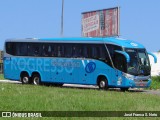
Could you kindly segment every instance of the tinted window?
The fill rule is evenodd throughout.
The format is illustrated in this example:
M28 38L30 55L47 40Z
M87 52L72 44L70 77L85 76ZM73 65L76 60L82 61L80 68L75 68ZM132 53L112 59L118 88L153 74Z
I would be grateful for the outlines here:
M42 48L41 46L43 45L40 43L28 43L28 55L31 56L41 56L42 54L42 50L41 52Z
M64 48L65 46L65 57L69 58L72 57L72 44L65 44Z
M28 54L28 47L27 43L16 43L15 47L16 45L15 49L16 53L15 55L20 56L27 56Z
M126 66L127 64L125 56L122 55L118 53L115 54L114 64L117 69L121 71L126 72L127 71Z
M56 45L52 44L50 45L51 49L50 57L55 57L56 55ZM50 50L49 49L49 51L50 51Z
M60 44L57 44L56 47L56 57L64 57L64 45Z
M84 52L83 53L85 58L93 58L92 47L94 46L90 44L85 44L84 47Z
M122 47L116 45L106 44L107 47L113 62L115 61L115 50L122 50Z
M108 44L106 45L109 51L112 58L114 57L115 50L122 50L122 48L120 46Z
M87 58L96 59L104 61L110 65L110 61L109 56L106 49L104 44L86 44L68 43L32 43L16 42L18 43L12 42L7 42L6 45L6 51L8 54L20 56L33 56L50 57L58 57L75 58ZM112 45L108 45L108 48L111 54L113 54L112 52L116 49L120 49L120 47L115 47Z
M101 51L100 53L101 50L99 49L101 49L99 45L93 45L92 52L93 55L92 55L94 59L99 59L101 55L100 56Z
M83 53L83 48L82 44L72 44L72 57L75 58L80 58L84 56Z
M41 56L45 57L49 57L53 55L53 46L52 48L51 44L48 44L46 43L42 45L42 55Z
M15 55L15 44L12 42L6 42L6 53L10 54L11 55Z
M101 44L97 45L93 45L93 49L92 49L94 52L93 51L94 55L93 53L93 58L98 59L105 62L109 65L111 66L111 63L108 53L104 44Z

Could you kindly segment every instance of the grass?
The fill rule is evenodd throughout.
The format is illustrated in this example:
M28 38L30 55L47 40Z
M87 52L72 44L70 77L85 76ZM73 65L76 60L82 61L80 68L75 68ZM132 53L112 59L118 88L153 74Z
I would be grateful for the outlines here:
M100 91L96 89L88 89L66 88L50 87L42 86L24 85L18 84L0 83L0 111L147 111L160 111L160 104L156 101L160 101L160 97L155 95L146 94L139 92L131 92L109 91ZM60 119L66 119L64 118L57 118ZM116 118L111 118L114 119L118 119ZM83 119L85 118L81 118L79 119ZM48 119L50 118L45 118ZM68 118L71 119L73 118Z
M150 89L154 89L155 90L160 89L160 76L154 76L156 77L152 77L152 83L150 87L148 88Z
M147 109L148 110L160 110L160 104L156 101L160 101L160 97L159 96L149 95L144 94L140 92L132 92L104 91L100 91L96 89L89 89L83 90L85 89L65 88L52 87L40 86L27 85L15 84L2 84L1 82L0 86L1 90L1 95L0 99L1 103L0 110L16 110L21 111L21 110L25 111L30 110L36 111L37 110L48 111L52 111L54 110L59 111L63 110L64 111L90 111L90 110L94 111L98 110L99 111L107 111L105 110L114 111L126 111L124 110L131 111L142 111Z
M53 87L40 86L26 85L16 84L0 83L0 111L160 111L160 104L156 101L160 101L160 97L155 95L145 94L144 94L140 92L130 92L110 91L100 91L96 89L83 89L67 88L61 87L63 88ZM160 87L160 77L152 77L152 83L150 88L148 89L159 89ZM103 120L107 119L105 117L101 118L97 117L81 117L77 119L87 120L93 120L91 119L97 120L101 119ZM120 117L121 118L115 117L108 118L109 119L115 120L120 119L124 120L136 119L140 119L137 117L132 118L126 117L128 118ZM53 119L60 119L64 120L69 119L74 120L78 118L75 117L71 118L71 117L67 118L59 117ZM0 76L0 80L4 78L2 74ZM49 120L54 118L40 118ZM150 118L145 118L141 117L141 119L152 119ZM20 118L13 118L17 120L22 119ZM31 118L24 118L28 120ZM153 119L157 119L159 118L155 118ZM39 118L36 119L39 120Z
M0 80L4 80L4 75L2 74L0 74Z

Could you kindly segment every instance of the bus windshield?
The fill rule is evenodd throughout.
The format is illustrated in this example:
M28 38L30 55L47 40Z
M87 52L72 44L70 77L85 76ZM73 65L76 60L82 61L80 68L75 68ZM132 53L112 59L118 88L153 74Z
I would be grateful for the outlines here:
M134 75L150 75L151 68L150 67L149 59L145 49L138 49L126 48L125 51L129 54L130 58L130 61L127 65L127 73Z

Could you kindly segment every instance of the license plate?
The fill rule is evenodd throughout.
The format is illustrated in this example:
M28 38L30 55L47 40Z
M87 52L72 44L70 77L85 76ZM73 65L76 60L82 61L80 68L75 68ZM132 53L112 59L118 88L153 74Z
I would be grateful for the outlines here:
M144 84L142 83L140 83L140 86L144 86Z

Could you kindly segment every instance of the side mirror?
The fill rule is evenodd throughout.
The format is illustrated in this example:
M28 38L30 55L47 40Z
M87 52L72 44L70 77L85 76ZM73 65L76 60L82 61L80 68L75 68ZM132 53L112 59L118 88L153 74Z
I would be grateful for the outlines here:
M157 63L157 58L153 53L149 52L147 53L152 56L154 59L154 63Z
M123 51L115 50L116 53L119 53L125 56L127 63L131 62L130 61L130 57L127 53Z

